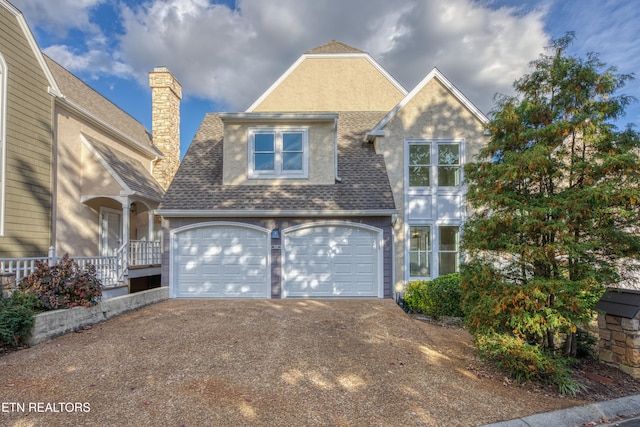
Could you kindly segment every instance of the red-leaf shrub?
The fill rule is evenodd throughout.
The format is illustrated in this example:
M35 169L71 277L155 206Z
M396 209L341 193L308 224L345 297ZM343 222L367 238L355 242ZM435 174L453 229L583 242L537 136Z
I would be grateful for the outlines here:
M89 264L86 269L81 269L76 261L70 258L66 253L56 265L51 266L42 262L37 262L37 270L23 279L21 286L27 292L34 293L45 310L51 310L83 306L88 307L97 303L102 295L102 287L100 282L97 278L95 266Z

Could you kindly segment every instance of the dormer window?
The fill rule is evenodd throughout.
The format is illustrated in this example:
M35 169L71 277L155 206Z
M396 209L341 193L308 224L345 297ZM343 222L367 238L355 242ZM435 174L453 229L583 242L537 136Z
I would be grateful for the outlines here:
M248 143L248 178L308 178L308 128L279 127L275 128L255 127L257 128L249 128Z

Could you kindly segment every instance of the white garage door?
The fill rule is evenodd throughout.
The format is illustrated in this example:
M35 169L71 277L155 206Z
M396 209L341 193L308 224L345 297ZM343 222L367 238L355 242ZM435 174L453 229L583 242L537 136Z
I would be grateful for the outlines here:
M317 297L354 296L381 297L380 275L381 251L379 240L380 233L376 230L346 225L316 225L284 231L283 264L283 297Z
M225 225L209 225L177 232L174 236L172 248L173 252L172 297L270 297L269 235L266 230L235 225Z

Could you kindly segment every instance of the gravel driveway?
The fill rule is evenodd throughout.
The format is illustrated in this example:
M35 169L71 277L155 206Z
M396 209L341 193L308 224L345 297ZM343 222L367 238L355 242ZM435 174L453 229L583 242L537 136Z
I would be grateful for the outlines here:
M36 346L0 357L0 425L19 427L44 426L230 426L253 425L278 426L473 426L581 403L528 392L479 375L463 367L475 358L467 333L461 330L447 330L409 318L392 300L368 299L324 300L169 300L116 318L79 333L73 333Z

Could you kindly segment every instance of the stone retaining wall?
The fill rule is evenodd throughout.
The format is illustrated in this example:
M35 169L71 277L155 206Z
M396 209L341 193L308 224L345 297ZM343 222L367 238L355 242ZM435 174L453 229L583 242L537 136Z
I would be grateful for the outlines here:
M35 315L35 322L32 328L30 337L26 340L29 345L34 345L52 338L78 329L82 327L96 324L121 314L141 307L168 299L169 293L168 286L148 290L116 297L103 301L92 307L77 307L69 309L49 311Z
M606 314L598 314L599 339L599 356L600 360L613 364L623 371L636 378L640 378L640 321L637 317L632 319Z
M6 298L10 297L15 289L17 288L16 277L15 273L0 273L0 286L1 298Z

